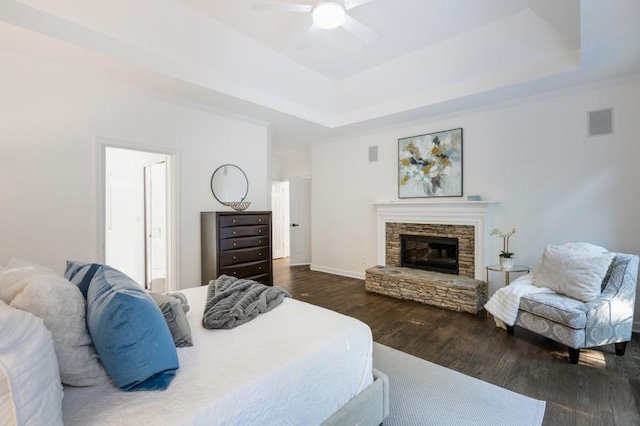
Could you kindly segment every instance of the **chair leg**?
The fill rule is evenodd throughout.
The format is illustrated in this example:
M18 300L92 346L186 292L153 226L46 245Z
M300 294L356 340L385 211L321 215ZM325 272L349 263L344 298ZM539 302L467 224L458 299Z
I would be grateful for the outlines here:
M509 335L513 335L514 333L514 326L511 326L507 325L506 328L507 328L507 332Z
M618 342L620 343L615 343L615 351L616 355L620 356L624 356L626 348L628 342Z
M578 364L579 360L580 353L580 349L576 349L574 348L568 347L569 358L571 363L574 364Z

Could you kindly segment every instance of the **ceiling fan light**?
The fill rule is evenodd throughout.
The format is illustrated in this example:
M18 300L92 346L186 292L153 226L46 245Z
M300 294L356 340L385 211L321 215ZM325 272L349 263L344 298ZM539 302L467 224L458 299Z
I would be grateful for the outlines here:
M325 29L332 29L338 27L344 22L345 16L345 9L341 4L331 1L322 2L315 6L313 10L313 20L316 26Z

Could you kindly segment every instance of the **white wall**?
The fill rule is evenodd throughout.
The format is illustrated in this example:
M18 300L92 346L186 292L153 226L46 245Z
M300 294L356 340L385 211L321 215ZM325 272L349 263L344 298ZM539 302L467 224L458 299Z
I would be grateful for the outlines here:
M283 181L293 177L306 177L311 175L311 152L304 149L294 151L288 150L282 150L274 154L273 169L273 173L272 177L274 181Z
M517 263L532 266L536 264L546 244L555 244L572 241L586 241L601 245L613 251L640 254L640 229L638 225L640 168L637 163L640 156L640 79L636 78L514 102L479 111L462 113L420 124L314 146L312 150L313 268L362 278L365 269L376 263L376 216L373 203L397 200L398 138L463 127L464 194L480 194L484 199L501 201L493 210L493 224L500 228L517 227L517 232L510 240L510 249L516 253ZM587 111L614 107L614 135L587 137ZM502 240L491 236L492 252L486 255L487 262L497 263ZM368 146L378 145L379 162L368 163ZM495 276L490 283L491 292L498 288L502 277Z
M252 202L251 209L266 210L269 190L267 128L129 87L105 81L42 61L0 50L0 215L0 264L6 264L11 256L21 256L62 272L67 259L98 261L97 234L97 138L105 138L177 153L178 190L179 274L181 288L200 285L200 211L228 210L216 202L210 191L210 176L220 164L233 163L244 169L250 182L248 200Z

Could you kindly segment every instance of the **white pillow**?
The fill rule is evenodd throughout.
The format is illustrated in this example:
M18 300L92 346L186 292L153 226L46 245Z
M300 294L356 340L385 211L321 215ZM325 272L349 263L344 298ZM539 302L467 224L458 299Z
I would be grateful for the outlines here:
M541 262L533 273L533 282L536 286L548 288L556 292L587 303L600 295L602 282L615 255L603 248L586 243L569 243L558 246L548 245L545 249Z
M86 326L86 301L77 287L53 270L21 258L13 257L0 277L0 298L12 306L29 312L42 319L45 325L52 333L59 366L61 379L63 383L75 386L92 386L104 384L110 381L102 365L96 352Z
M23 290L28 280L35 276L44 275L58 275L55 271L40 265L35 264L26 260L15 257L12 257L4 270L0 272L0 299L9 305L14 297Z
M0 300L0 372L0 423L4 425L62 425L62 407L63 391L58 370L58 365L54 351L51 334L44 326L42 320L28 313L12 308Z
M51 275L35 275L29 279L21 292L17 294L11 302L10 306L29 312L42 319L45 325L52 334L62 382L74 386L95 386L110 382L110 380L100 361L93 344L86 325L86 302L78 287L61 276Z
M595 253L597 254L608 253L610 251L603 247L584 242L580 242L574 243L575 242L570 242L555 246L552 246L565 251Z

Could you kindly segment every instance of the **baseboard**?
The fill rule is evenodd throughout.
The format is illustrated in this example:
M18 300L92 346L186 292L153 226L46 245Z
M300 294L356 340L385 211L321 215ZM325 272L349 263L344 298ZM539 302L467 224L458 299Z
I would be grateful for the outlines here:
M365 275L362 271L362 273L350 271L346 271L327 267L311 264L310 268L312 271L316 271L321 272L353 278L363 280L365 279Z
M301 266L310 265L310 262L304 262L300 263L290 263L289 266Z

